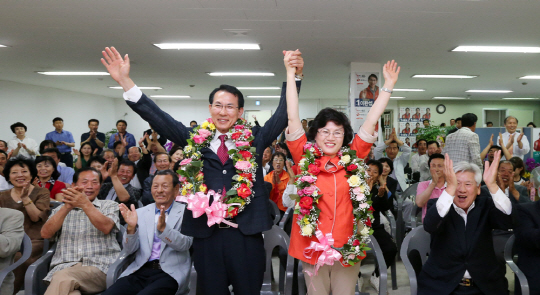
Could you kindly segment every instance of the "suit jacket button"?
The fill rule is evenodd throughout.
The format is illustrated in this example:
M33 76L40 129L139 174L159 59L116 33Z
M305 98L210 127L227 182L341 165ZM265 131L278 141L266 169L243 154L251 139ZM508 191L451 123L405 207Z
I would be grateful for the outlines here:
M227 172L226 170L223 170L223 171L224 176Z

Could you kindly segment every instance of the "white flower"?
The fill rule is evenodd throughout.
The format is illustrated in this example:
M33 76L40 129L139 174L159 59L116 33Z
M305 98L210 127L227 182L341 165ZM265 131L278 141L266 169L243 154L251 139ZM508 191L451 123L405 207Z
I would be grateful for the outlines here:
M366 226L361 230L360 234L363 236L368 236L369 234L370 228Z
M348 164L350 162L351 158L349 155L345 155L341 157L341 161L346 164Z
M301 232L302 236L311 236L313 232L313 228L311 224L307 225L303 227L302 226Z
M361 181L360 177L359 177L356 175L352 175L347 181L351 187L358 187L360 185Z
M311 151L309 152L315 152L315 148L313 147L312 146L309 150Z
M364 166L362 165L358 165L358 169L359 173L363 173L365 170Z
M295 206L295 210L299 210L301 208L298 202L297 202Z
M304 166L305 162L307 161L306 158L302 158L299 163L299 166Z

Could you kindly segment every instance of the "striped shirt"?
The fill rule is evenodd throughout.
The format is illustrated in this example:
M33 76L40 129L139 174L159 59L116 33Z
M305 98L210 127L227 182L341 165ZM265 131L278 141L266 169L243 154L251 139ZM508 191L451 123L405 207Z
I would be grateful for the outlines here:
M120 228L119 219L119 208L117 202L105 200L100 200L96 198L92 203L101 213L112 220L116 225L108 235L106 235L95 227L81 208L75 208L69 212L63 223L61 230L57 232L56 238L58 239L57 248L51 262L51 269L44 280L49 281L56 272L74 265L82 261L82 266L95 266L106 274L109 267L117 258L121 250L116 238L116 235ZM56 214L63 204L53 210L49 218Z

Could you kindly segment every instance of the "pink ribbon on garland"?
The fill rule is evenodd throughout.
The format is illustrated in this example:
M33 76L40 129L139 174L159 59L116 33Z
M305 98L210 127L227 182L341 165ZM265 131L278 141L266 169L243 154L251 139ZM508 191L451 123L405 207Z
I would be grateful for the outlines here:
M210 227L216 224L224 223L237 229L238 225L227 220L225 220L227 213L228 207L232 205L240 205L238 204L226 204L221 202L221 195L210 190L207 195L202 192L198 192L187 197L187 209L191 210L194 218L198 218L204 214L206 214L208 219L207 224ZM214 200L212 204L213 205L209 205L210 196L214 196Z
M312 259L314 252L321 252L319 256L315 265L315 272L313 273L306 271L309 276L317 275L318 270L321 266L326 265L333 265L335 261L339 261L342 256L339 252L331 247L334 243L334 240L332 236L332 233L328 233L325 235L319 230L316 231L316 236L319 242L311 241L310 246L304 249L304 256L308 259Z

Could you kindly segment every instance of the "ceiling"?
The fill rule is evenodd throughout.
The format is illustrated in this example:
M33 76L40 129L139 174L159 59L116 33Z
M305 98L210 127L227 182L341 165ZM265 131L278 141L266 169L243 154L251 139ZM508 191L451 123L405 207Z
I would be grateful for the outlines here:
M300 48L305 60L305 79L300 98L317 99L343 99L348 97L349 68L350 62L371 62L382 63L393 58L403 67L396 88L425 88L425 93L394 93L409 99L430 99L434 96L465 96L466 89L509 89L515 91L504 96L523 97L540 97L540 80L531 80L524 86L518 76L540 74L540 54L455 53L449 51L459 45L540 46L540 1L501 0L497 1L373 0L197 0L107 0L79 1L57 0L38 1L30 0L5 0L0 3L0 44L11 46L0 50L0 80L4 80L119 98L123 91L106 88L116 84L110 77L63 77L38 75L35 71L105 71L99 60L104 46L114 46L123 54L128 53L132 61L131 76L139 86L162 86L163 90L149 92L164 95L189 95L196 99L205 99L212 89L223 82L237 86L280 86L285 77L281 50ZM260 43L261 51L192 51L160 50L151 44L167 42L199 42ZM270 71L276 73L275 77L234 78L211 77L204 73L215 71ZM480 75L475 79L460 80L438 79L411 79L413 74L457 74ZM278 95L280 90L246 91L244 95ZM503 95L473 94L470 99L500 99ZM247 36L232 36L226 29L247 30Z

